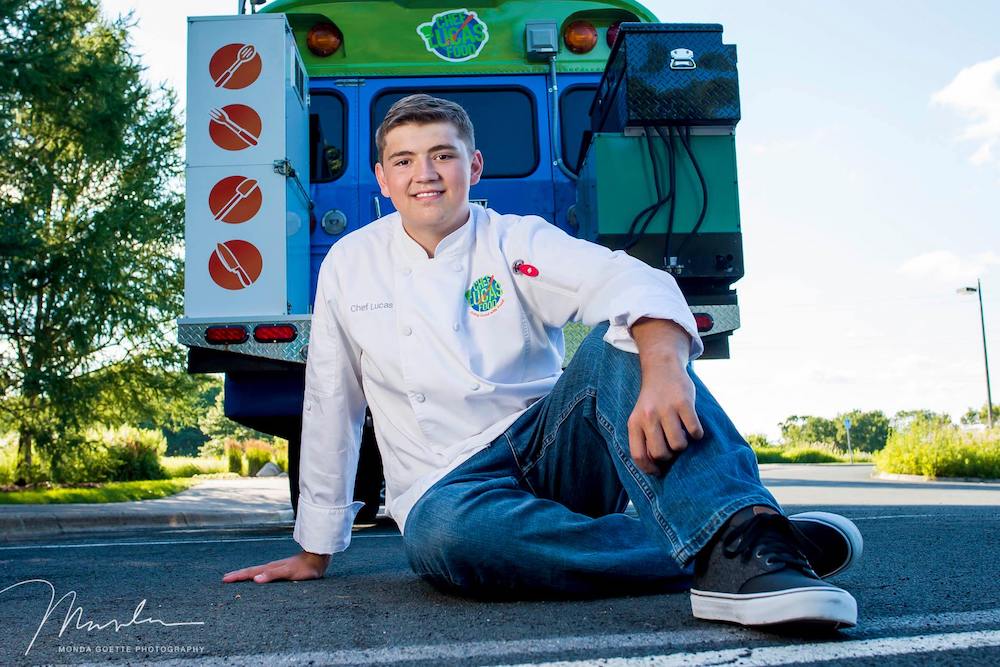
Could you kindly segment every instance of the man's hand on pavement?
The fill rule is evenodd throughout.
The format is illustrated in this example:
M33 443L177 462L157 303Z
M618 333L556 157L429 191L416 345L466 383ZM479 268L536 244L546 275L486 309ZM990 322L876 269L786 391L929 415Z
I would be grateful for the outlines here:
M691 337L678 325L670 321L642 318L633 325L632 330L639 352L642 375L640 394L628 421L630 453L638 468L647 474L660 475L670 461L688 446L688 436L699 440L704 434L695 409L695 387L686 370Z
M223 583L230 583L239 581L252 580L256 583L267 583L272 581L285 580L296 581L322 578L332 556L323 554L315 554L303 551L294 556L262 565L250 567L226 573L223 578Z

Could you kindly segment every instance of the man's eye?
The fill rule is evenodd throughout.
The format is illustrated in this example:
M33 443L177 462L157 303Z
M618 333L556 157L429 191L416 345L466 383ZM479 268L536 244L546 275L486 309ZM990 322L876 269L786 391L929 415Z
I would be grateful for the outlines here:
M409 160L400 160L396 162L395 161L394 166L405 166L409 164Z
M440 154L436 157L440 160L449 160L453 158L454 156L450 154Z

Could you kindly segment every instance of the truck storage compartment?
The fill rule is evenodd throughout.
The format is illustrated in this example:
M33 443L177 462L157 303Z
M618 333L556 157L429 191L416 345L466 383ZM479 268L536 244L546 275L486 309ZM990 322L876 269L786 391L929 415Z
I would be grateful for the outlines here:
M621 132L628 126L669 125L708 125L735 126L740 118L740 111L735 46L722 44L722 26L715 24L649 24L628 23L622 24L591 110L591 129L596 132Z

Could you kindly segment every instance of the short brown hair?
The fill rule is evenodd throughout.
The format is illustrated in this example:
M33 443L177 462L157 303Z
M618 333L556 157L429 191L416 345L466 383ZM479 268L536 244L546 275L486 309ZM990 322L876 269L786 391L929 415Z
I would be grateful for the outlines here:
M459 105L451 101L424 94L415 94L403 98L392 105L378 129L375 136L379 162L381 162L385 146L385 137L389 131L401 125L412 124L422 125L440 122L451 123L456 129L460 138L468 148L471 155L475 150L475 141L473 125L466 111Z

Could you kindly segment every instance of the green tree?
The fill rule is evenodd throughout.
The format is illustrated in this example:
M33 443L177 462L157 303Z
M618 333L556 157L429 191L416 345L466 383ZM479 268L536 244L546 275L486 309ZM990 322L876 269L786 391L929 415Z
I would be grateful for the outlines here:
M987 413L987 404L985 403L977 410L974 408L969 408L965 414L961 418L961 423L966 425L981 424L988 424ZM994 404L992 412L994 425L1000 425L1000 405Z
M821 417L792 415L779 425L785 444L804 444L821 442L832 444L836 444L838 431L836 423L832 420Z
M849 412L838 414L834 421L837 427L837 435L835 443L839 449L847 450L847 436L844 422L848 417L851 422L851 446L858 451L873 452L884 448L890 432L890 420L881 410L871 411L853 410Z
M129 19L107 20L100 15L98 0L8 0L0 5L0 211L0 409L18 434L19 465L31 468L33 448L56 448L85 425L99 420L107 424L171 419L170 400L191 390L192 380L182 373L183 349L174 343L171 327L182 306L182 200L177 190L181 168L182 127L173 112L174 98L170 91L145 84L128 40Z
M893 432L905 432L916 423L945 427L952 425L952 420L950 415L946 413L938 413L930 410L922 409L915 410L902 410L897 412L890 420L890 427Z

